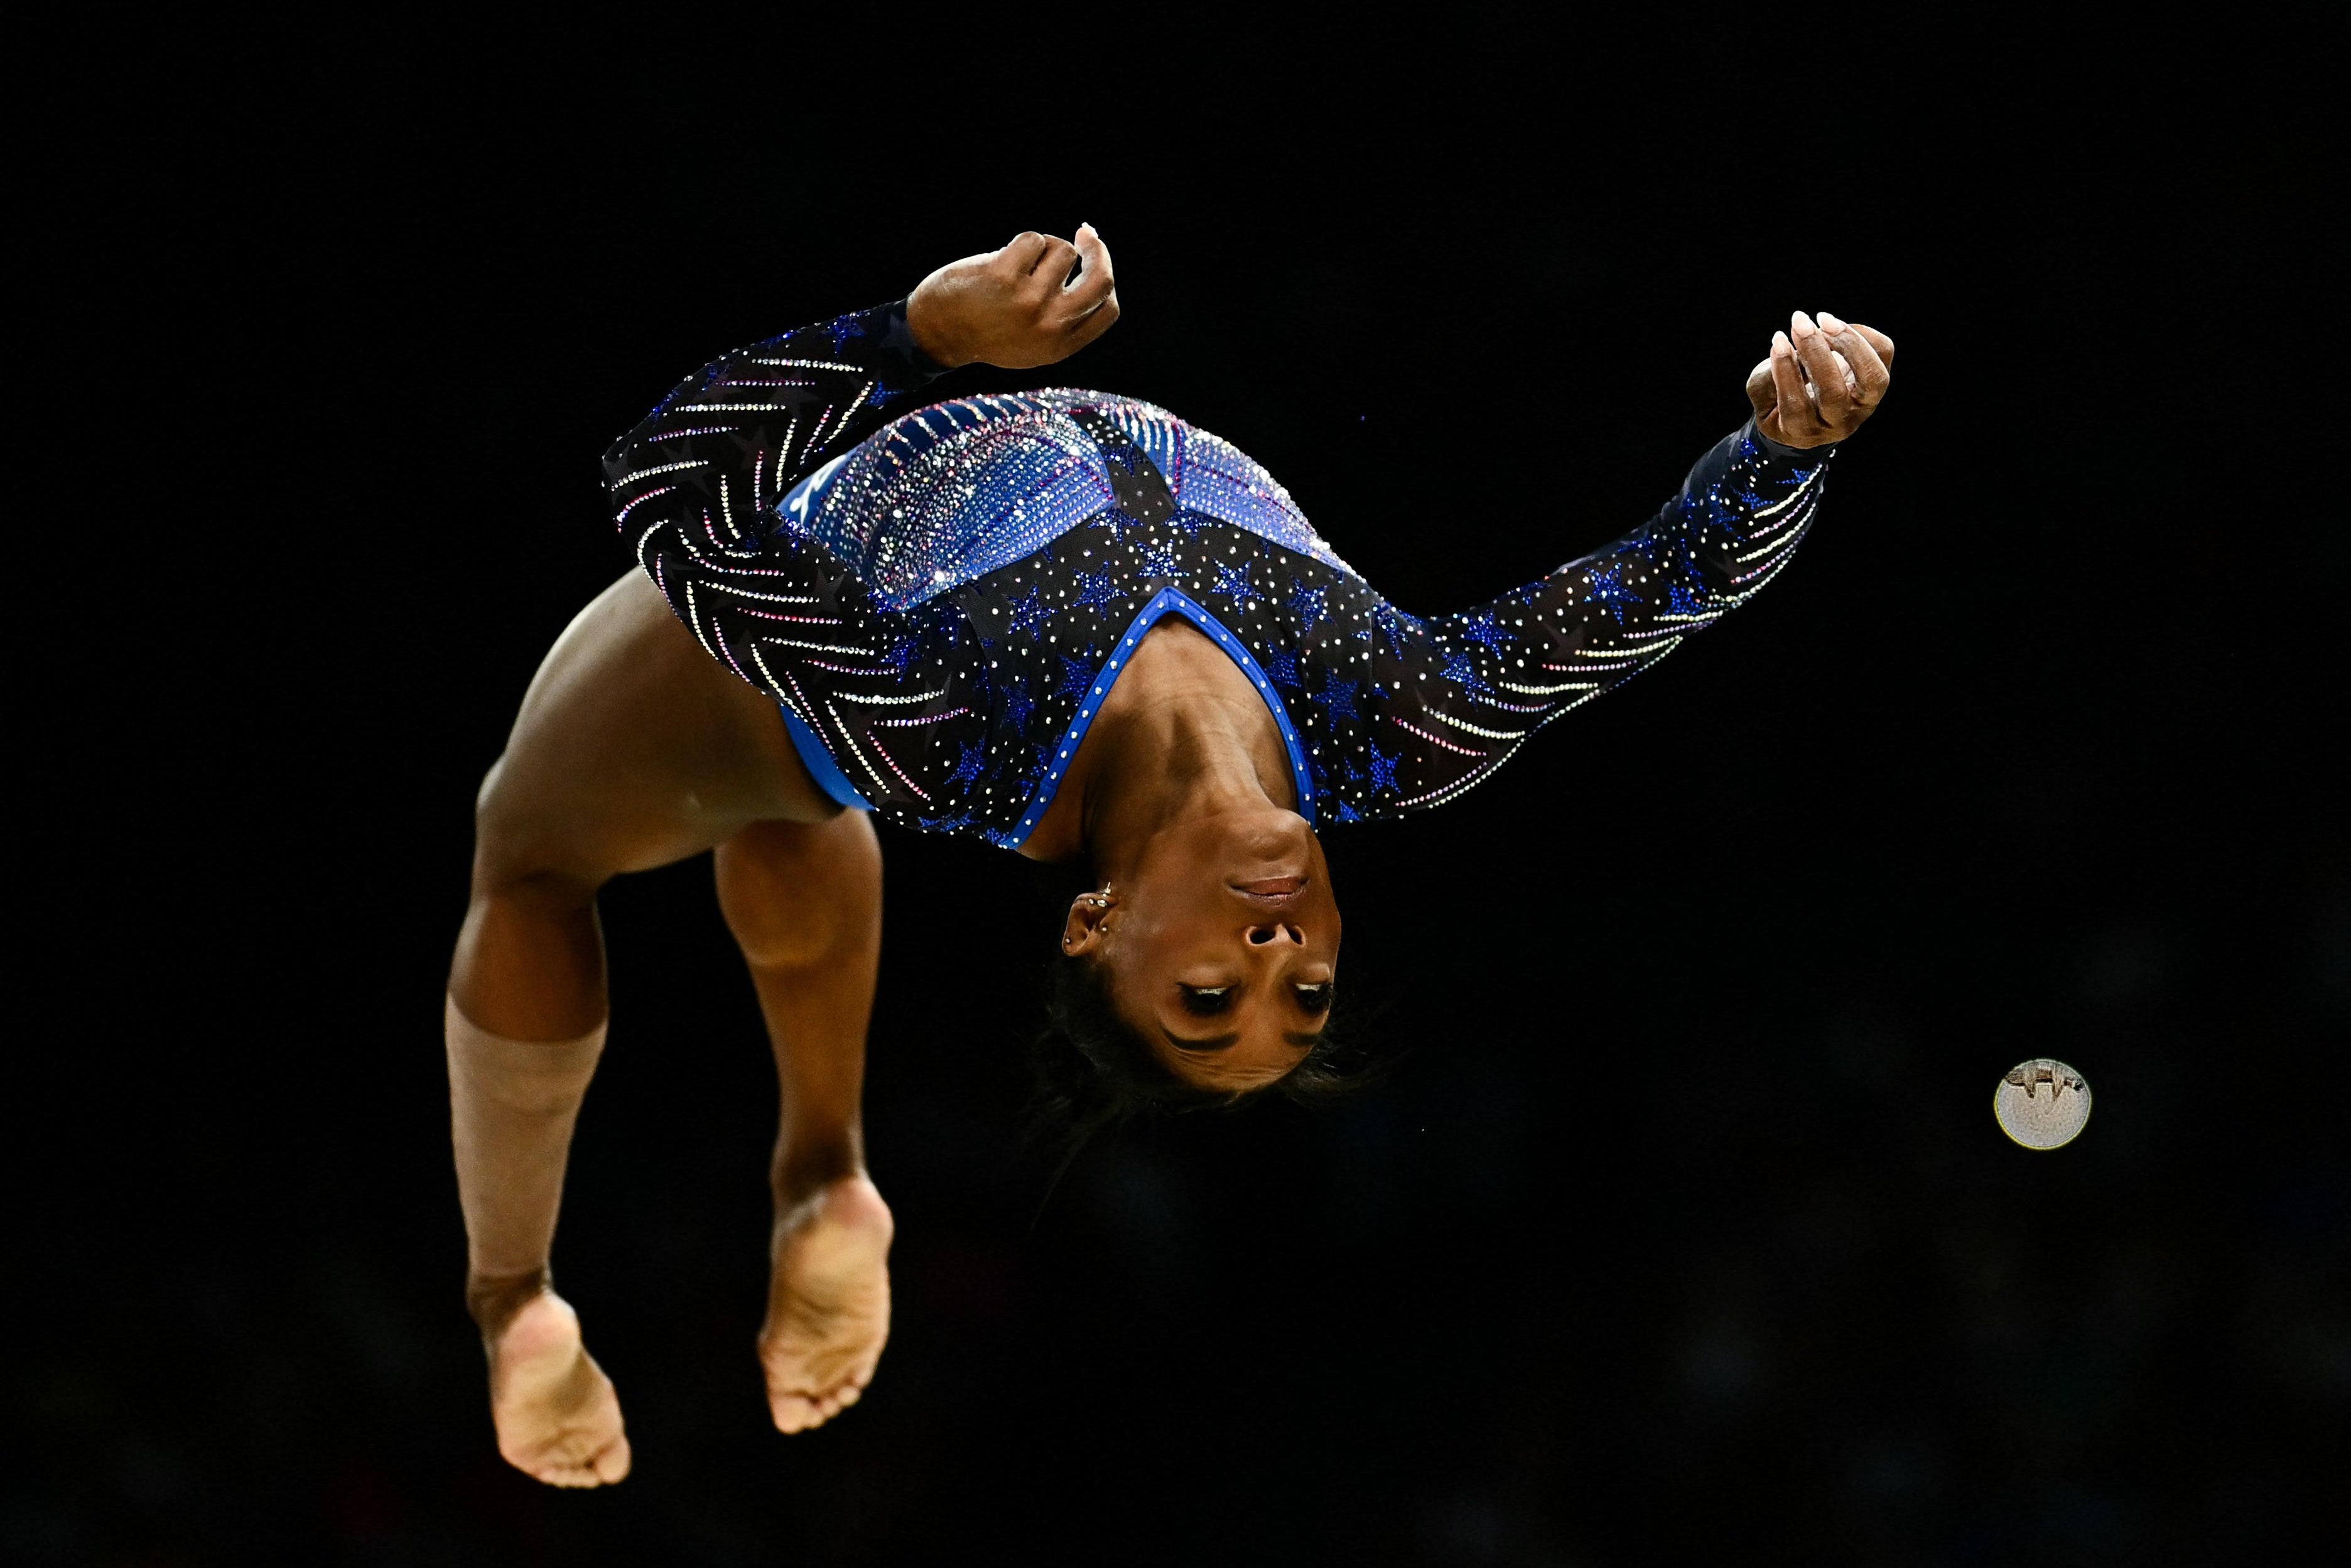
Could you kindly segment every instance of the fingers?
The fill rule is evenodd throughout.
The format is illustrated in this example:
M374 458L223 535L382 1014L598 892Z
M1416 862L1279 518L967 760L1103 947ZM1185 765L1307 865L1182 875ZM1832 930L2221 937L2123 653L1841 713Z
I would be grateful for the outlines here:
M1796 355L1807 375L1823 423L1833 428L1845 424L1854 402L1846 382L1845 368L1838 363L1828 337L1804 312L1792 313L1792 326Z
M1750 372L1746 388L1759 427L1776 439L1799 447L1828 444L1852 434L1870 416L1887 391L1894 344L1886 334L1823 311L1816 319L1799 311L1792 313L1790 330L1774 334L1770 358Z
M1080 225L1075 242L1026 230L994 253L942 269L919 287L908 304L910 329L923 343L925 351L944 364L982 361L1009 369L1026 369L1063 360L1108 329L1119 314L1114 274L1107 249L1091 225Z
M1891 380L1884 355L1892 352L1891 340L1823 312L1817 318L1823 329L1831 334L1838 351L1851 370L1855 383L1854 400L1863 411L1873 410L1883 398ZM1874 338L1885 342L1885 354L1881 354Z
M1025 277L1032 272L1044 253L1049 242L1045 236L1033 231L1024 231L1010 241L997 254L997 260L1004 269L1018 277Z
M1770 361L1771 380L1776 398L1775 418L1783 434L1779 437L1791 444L1804 444L1802 438L1818 434L1821 427L1820 415L1806 394L1802 375L1798 367L1796 351L1786 332L1774 333Z
M1055 288L1061 287L1078 260L1079 253L1070 242L1055 236L1042 236L1042 247L1027 270L1030 280Z
M1843 323L1844 328L1861 336L1871 347L1884 364L1889 368L1894 360L1895 347L1893 340L1876 329L1857 323Z

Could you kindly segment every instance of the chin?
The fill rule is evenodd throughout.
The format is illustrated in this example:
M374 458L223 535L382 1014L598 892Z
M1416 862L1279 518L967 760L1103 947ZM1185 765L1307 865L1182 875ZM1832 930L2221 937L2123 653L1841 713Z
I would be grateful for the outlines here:
M1307 874L1321 859L1319 843L1311 827L1296 813L1280 810L1230 821L1220 858L1224 860L1237 880L1280 874Z

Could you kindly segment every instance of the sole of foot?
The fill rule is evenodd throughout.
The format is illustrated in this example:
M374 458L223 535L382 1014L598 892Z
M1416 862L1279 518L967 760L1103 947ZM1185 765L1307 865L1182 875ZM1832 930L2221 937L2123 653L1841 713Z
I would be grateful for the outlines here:
M806 1430L822 1424L859 1399L873 1375L889 1333L890 1302L887 1255L894 1229L891 1212L870 1179L859 1175L832 1182L790 1210L777 1225L768 1308L758 1343L775 1426L785 1434Z
M577 1313L550 1291L527 1301L504 1328L491 1352L492 1411L501 1455L517 1469L548 1485L587 1489L619 1481L630 1471L631 1452L615 1389L582 1345Z

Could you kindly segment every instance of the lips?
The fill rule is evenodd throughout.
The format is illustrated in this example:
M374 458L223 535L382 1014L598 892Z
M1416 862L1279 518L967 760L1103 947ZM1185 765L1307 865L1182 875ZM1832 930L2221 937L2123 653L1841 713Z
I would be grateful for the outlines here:
M1249 898L1268 902L1286 902L1296 897L1309 880L1302 874L1262 879L1228 884L1236 891Z

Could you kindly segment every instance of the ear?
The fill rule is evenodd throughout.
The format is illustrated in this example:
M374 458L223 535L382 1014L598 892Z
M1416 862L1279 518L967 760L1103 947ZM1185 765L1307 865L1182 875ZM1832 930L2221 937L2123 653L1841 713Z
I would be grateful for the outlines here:
M1092 953L1103 940L1102 923L1115 904L1100 894L1085 893L1074 897L1068 911L1061 946L1065 955L1076 956Z

